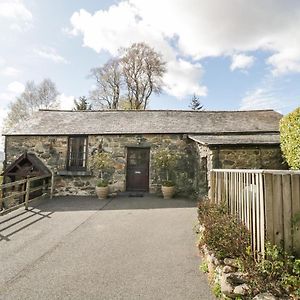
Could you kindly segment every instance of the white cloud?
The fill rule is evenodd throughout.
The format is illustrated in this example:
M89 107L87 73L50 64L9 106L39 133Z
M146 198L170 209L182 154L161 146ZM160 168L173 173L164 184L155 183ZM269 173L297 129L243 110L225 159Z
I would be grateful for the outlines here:
M3 151L4 149L4 138L2 137L3 125L4 119L6 118L8 111L8 109L6 108L4 108L0 106L0 151Z
M74 107L74 101L75 97L73 96L68 96L63 93L57 96L57 98L58 104L59 102L60 109L69 110L73 109Z
M16 69L17 68L6 66L8 67L4 67L0 72L1 75L8 77L14 77L20 74L20 70Z
M106 51L113 55L117 55L119 47L127 47L136 42L145 41L157 51L162 54L168 65L168 72L164 79L166 86L166 92L177 97L183 97L191 94L195 92L200 95L206 95L206 88L200 84L202 73L202 69L199 63L192 63L183 58L179 59L177 50L170 45L168 40L164 37L162 33L152 26L138 17L137 12L134 6L127 2L122 2L117 5L112 5L107 11L101 10L92 15L86 11L82 10L75 12L71 18L71 23L74 29L69 32L74 35L83 34L83 46L92 48L97 52Z
M29 9L25 6L24 1L20 0L2 0L0 3L0 19L2 18L10 21L10 28L14 30L23 31L27 29L31 26L31 23L33 18L32 14Z
M284 74L290 72L300 72L300 2L292 0L262 1L258 0L248 1L233 0L227 1L212 0L208 1L190 0L123 0L116 5L112 5L108 10L101 10L92 15L83 9L74 13L71 19L73 35L83 34L83 45L89 47L98 52L102 50L115 54L117 49L121 46L127 46L136 41L146 41L163 52L171 52L167 42L171 40L176 49L175 54L188 57L193 61L206 57L217 56L227 56L236 53L244 53L258 50L267 51L270 55L266 62L272 66L274 75ZM234 62L232 68L237 69L243 67L249 67L253 62L248 55L247 60L239 58L240 62Z
M203 72L202 67L199 63L197 64L193 64L184 60L180 59L171 61L167 64L168 73L165 75L164 82L166 87L165 88L166 92L178 98L182 98L186 96L186 95L195 94L199 96L206 96L207 91L206 87L199 85L199 78L201 78Z
M236 54L232 55L232 62L230 66L230 69L233 71L237 69L245 69L250 68L253 64L255 59L253 56L249 56L242 54Z
M284 109L284 104L274 95L272 91L267 89L268 88L259 88L251 92L247 93L247 95L242 99L240 109L243 110L264 109L273 109L279 111L281 111L283 107Z
M0 150L4 149L3 148L3 139L1 139L2 130L3 124L3 122L8 112L8 104L14 100L16 96L17 96L24 91L25 86L20 82L16 81L14 81L9 84L4 92L0 93Z
M267 62L274 67L273 72L274 75L276 76L289 73L292 72L300 72L300 49L294 49L286 49L273 55L267 59Z
M11 93L16 94L20 94L24 91L25 87L21 82L15 81L11 83L8 86L7 90Z
M57 53L56 49L55 49L51 47L41 47L43 48L38 48L34 49L34 51L37 55L41 57L52 61L56 63L62 63L67 64L68 62L66 59Z
M17 96L23 92L25 87L21 82L16 81L12 82L11 82L4 91L0 93L0 109L2 104L2 107L7 107L8 104L14 100L16 96Z
M3 17L11 19L21 19L27 21L31 20L32 19L32 15L30 11L26 8L22 0L12 0L6 1L8 0L2 0L0 4L0 17Z

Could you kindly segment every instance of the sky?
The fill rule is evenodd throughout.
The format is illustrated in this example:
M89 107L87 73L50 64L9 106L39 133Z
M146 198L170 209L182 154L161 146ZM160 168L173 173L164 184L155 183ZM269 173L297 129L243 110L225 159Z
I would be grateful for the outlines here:
M88 76L91 68L100 67L110 58L117 55L119 47L128 47L135 42L145 42L162 55L167 64L167 72L164 77L164 88L161 95L152 95L150 109L187 109L193 94L197 94L206 110L228 110L273 109L285 114L300 106L300 0L230 0L226 1L214 0L122 0L72 0L0 0L0 128L11 103L23 91L26 82L32 80L38 83L47 77L54 81L60 94L58 98L63 109L72 109L74 97L87 96L94 85L93 79Z

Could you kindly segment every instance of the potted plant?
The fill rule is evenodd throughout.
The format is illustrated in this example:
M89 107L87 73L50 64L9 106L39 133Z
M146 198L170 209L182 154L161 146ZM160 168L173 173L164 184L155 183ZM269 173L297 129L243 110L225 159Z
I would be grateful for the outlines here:
M170 176L174 170L177 164L180 157L179 153L173 150L167 149L162 149L158 151L157 151L154 156L154 165L159 173L160 173L160 176L164 176L165 178L162 182L161 188L164 199L169 199L173 197L175 192L175 183L170 178Z
M91 169L94 173L98 173L99 180L97 181L95 189L96 195L97 195L99 199L104 199L108 197L109 190L108 185L109 170L111 170L113 166L113 160L111 154L106 152L98 152L93 154L90 161Z

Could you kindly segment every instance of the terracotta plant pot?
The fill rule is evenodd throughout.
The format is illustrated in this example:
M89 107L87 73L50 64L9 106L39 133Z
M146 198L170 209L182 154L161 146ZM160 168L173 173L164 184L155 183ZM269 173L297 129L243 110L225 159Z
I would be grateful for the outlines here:
M175 190L175 186L162 186L161 188L164 199L170 199L174 196Z
M99 199L106 199L108 196L108 190L109 192L108 186L104 186L106 187L96 187L95 190L97 195Z

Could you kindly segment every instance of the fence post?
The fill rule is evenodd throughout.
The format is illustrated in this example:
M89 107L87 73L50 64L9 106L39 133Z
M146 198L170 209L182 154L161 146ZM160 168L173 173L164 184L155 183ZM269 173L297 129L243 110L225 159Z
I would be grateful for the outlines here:
M50 199L54 198L53 197L54 185L54 172L55 171L51 170L51 186L50 195Z
M26 187L25 202L25 210L28 210L28 204L30 192L30 180L29 176L27 176Z
M46 180L44 177L42 185L42 194L43 196L46 191Z
M215 202L215 173L214 171L210 171L210 181L209 196L209 200L213 202Z
M300 256L300 221L296 222L297 218L300 214L300 174L293 174L291 175L292 189L292 209L293 207L292 218L293 248L294 252L299 256Z
M4 188L0 187L0 212L2 210L3 204L3 189Z

